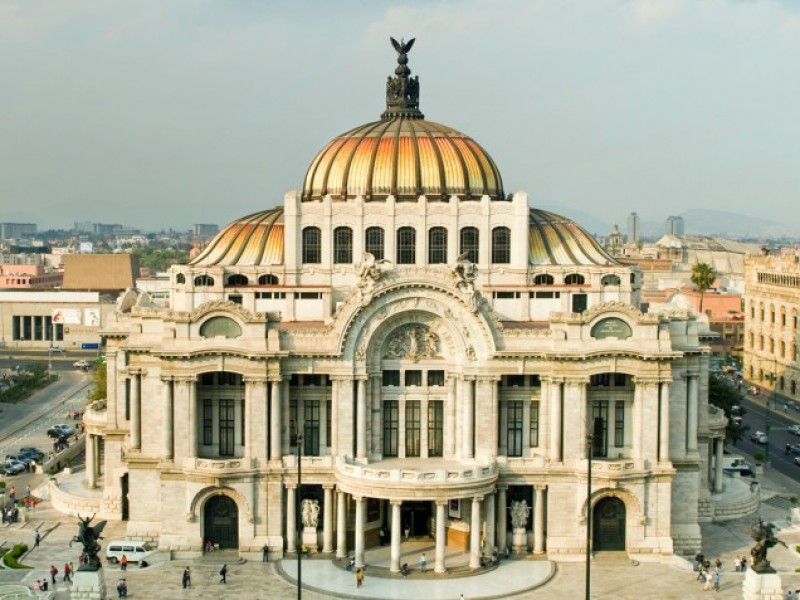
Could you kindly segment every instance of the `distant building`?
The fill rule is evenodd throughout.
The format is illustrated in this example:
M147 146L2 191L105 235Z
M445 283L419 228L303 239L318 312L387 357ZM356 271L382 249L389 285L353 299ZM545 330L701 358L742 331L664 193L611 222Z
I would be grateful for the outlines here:
M219 230L218 225L214 224L194 224L194 238L210 238L214 236Z
M798 331L798 316L800 309L800 251L793 249L776 256L749 256L745 262L745 322L744 377L762 387L771 388L777 392L798 399L798 384L800 380L800 356L796 342Z
M4 240L33 237L37 232L37 225L32 223L0 223L0 239Z
M621 249L623 245L621 232L619 231L618 227L615 223L610 234L609 232L606 249L613 257L619 256Z
M627 243L634 243L640 240L641 236L641 228L640 219L636 211L629 214L627 222Z
M669 216L666 221L665 230L665 234L670 235L684 235L684 222L682 217L678 216Z
M73 254L64 256L64 280L62 288L66 290L80 290L118 293L135 286L135 281L139 274L138 258L133 255L129 254Z
M54 271L39 264L0 264L0 289L50 289L55 288L61 285L63 278L63 273Z

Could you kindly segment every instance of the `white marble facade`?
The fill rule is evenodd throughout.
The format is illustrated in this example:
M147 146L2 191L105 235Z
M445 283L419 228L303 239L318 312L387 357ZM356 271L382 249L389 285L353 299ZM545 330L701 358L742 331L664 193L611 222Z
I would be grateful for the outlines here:
M380 529L392 548L392 569L400 569L400 541L405 534L435 539L434 570L444 571L447 544L469 549L473 567L491 548L512 546L511 503L526 500L525 550L567 560L583 557L588 511L593 511L595 548L653 556L696 551L700 538L698 515L704 461L697 440L706 439L708 351L698 337L696 316L685 311L642 313L638 307L640 274L605 254L587 233L564 217L530 209L526 193L504 194L499 179L476 194L424 172L433 163L417 160L418 196L379 192L376 172L388 168L387 182L400 177L372 155L371 180L360 182L372 192L317 190L313 172L328 157L335 168L334 143L312 162L304 190L287 194L283 206L234 221L191 264L173 266L170 309L154 307L145 294L130 290L104 327L109 385L106 406L88 411L87 483L102 487L104 515L128 520L128 536L153 539L161 549L200 552L206 539L248 554L269 546L273 558L296 551L310 533L298 513L297 498L318 500L317 548L336 557L352 553L362 565L365 549L380 542ZM459 148L455 132L427 122L412 109L384 115L379 136L401 138L407 127L445 131L434 142ZM586 499L587 433L594 433L592 495ZM298 491L296 435L303 432L302 485ZM442 162L461 160L468 180L469 161L441 152ZM476 144L476 164L493 164Z

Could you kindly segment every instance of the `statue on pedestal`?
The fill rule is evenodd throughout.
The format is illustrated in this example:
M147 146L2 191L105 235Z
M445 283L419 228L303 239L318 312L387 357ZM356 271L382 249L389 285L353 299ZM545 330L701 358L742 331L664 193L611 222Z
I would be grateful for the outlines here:
M786 547L785 543L776 537L774 531L775 527L773 523L764 523L760 518L757 526L753 526L751 536L756 541L756 545L751 549L751 569L758 573L775 573L775 569L771 567L770 562L767 558L767 550L773 547L779 543Z
M511 504L511 517L512 527L514 530L519 529L525 529L528 518L527 500L523 499L519 501L513 501Z
M93 526L89 525L96 515L82 519L78 514L80 522L78 535L71 540L70 545L74 542L80 542L83 547L82 553L86 558L84 564L79 567L77 571L96 571L102 568L102 564L97 554L101 548L98 540L102 539L101 534L106 524L106 521L102 521Z
M301 517L304 528L312 528L316 529L318 525L318 520L320 508L319 507L319 501L314 499L304 499L301 503Z

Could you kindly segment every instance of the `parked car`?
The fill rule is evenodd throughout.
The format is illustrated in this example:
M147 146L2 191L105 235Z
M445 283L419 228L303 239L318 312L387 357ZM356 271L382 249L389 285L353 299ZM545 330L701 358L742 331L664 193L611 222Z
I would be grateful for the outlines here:
M76 361L72 364L74 368L83 369L87 370L89 368L90 364L90 363L85 360L80 360Z
M106 549L106 558L113 564L118 564L123 554L129 562L140 562L154 554L154 550L147 541L127 540L117 540L108 543Z
M25 472L26 470L25 465L19 461L11 460L7 460L4 465L4 470L7 475L13 475Z
M6 461L17 461L21 463L26 467L32 462L32 458L27 455L20 453L16 454L7 454L5 457Z
M794 464L800 466L800 456L794 458Z
M788 426L788 432L793 434L796 436L800 436L800 425L796 424L795 424Z
M765 432L756 431L750 435L750 441L760 444L768 444L768 437Z
M792 453L800 455L800 443L798 444L794 444L789 447L789 448L791 452Z
M45 455L44 451L38 448L34 447L23 447L18 450L20 454L26 455L32 458L32 460L40 461Z
M49 351L53 354L65 355L64 354L65 352L63 348L59 346L50 346Z
M68 425L64 424L56 424L47 430L47 435L52 438L56 438L67 437L74 435L76 430L72 427Z

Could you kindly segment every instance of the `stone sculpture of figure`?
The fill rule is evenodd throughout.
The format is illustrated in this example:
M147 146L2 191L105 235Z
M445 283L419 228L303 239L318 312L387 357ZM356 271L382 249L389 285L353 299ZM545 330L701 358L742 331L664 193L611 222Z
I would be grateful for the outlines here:
M80 542L83 547L82 553L86 558L86 562L77 569L80 571L96 571L103 567L98 555L101 547L97 540L103 539L101 535L107 521L102 521L93 526L89 525L94 518L94 514L90 517L83 518L79 516L79 534L71 539L70 546L74 542Z
M453 284L457 290L461 293L462 297L472 312L476 312L478 307L478 298L475 288L474 283L477 277L478 270L475 264L468 259L469 252L465 252L457 258L455 266L451 267L451 271L453 278Z
M513 529L520 529L526 527L528 519L528 509L526 500L524 499L518 501L513 501L511 504L511 520Z
M379 265L390 261L385 259L377 260L374 255L368 252L364 252L362 261L358 267L358 279L356 283L360 296L360 302L362 306L366 306L370 302L375 289L376 283L380 280L383 275L383 271Z
M301 515L303 526L316 528L318 526L319 508L319 501L314 499L303 499L301 505Z
M779 543L785 546L787 545L775 536L773 523L765 523L759 519L759 523L752 528L752 537L756 542L755 546L751 549L751 567L753 571L760 573L773 573L776 571L770 566L770 562L767 558L767 550L773 547Z

